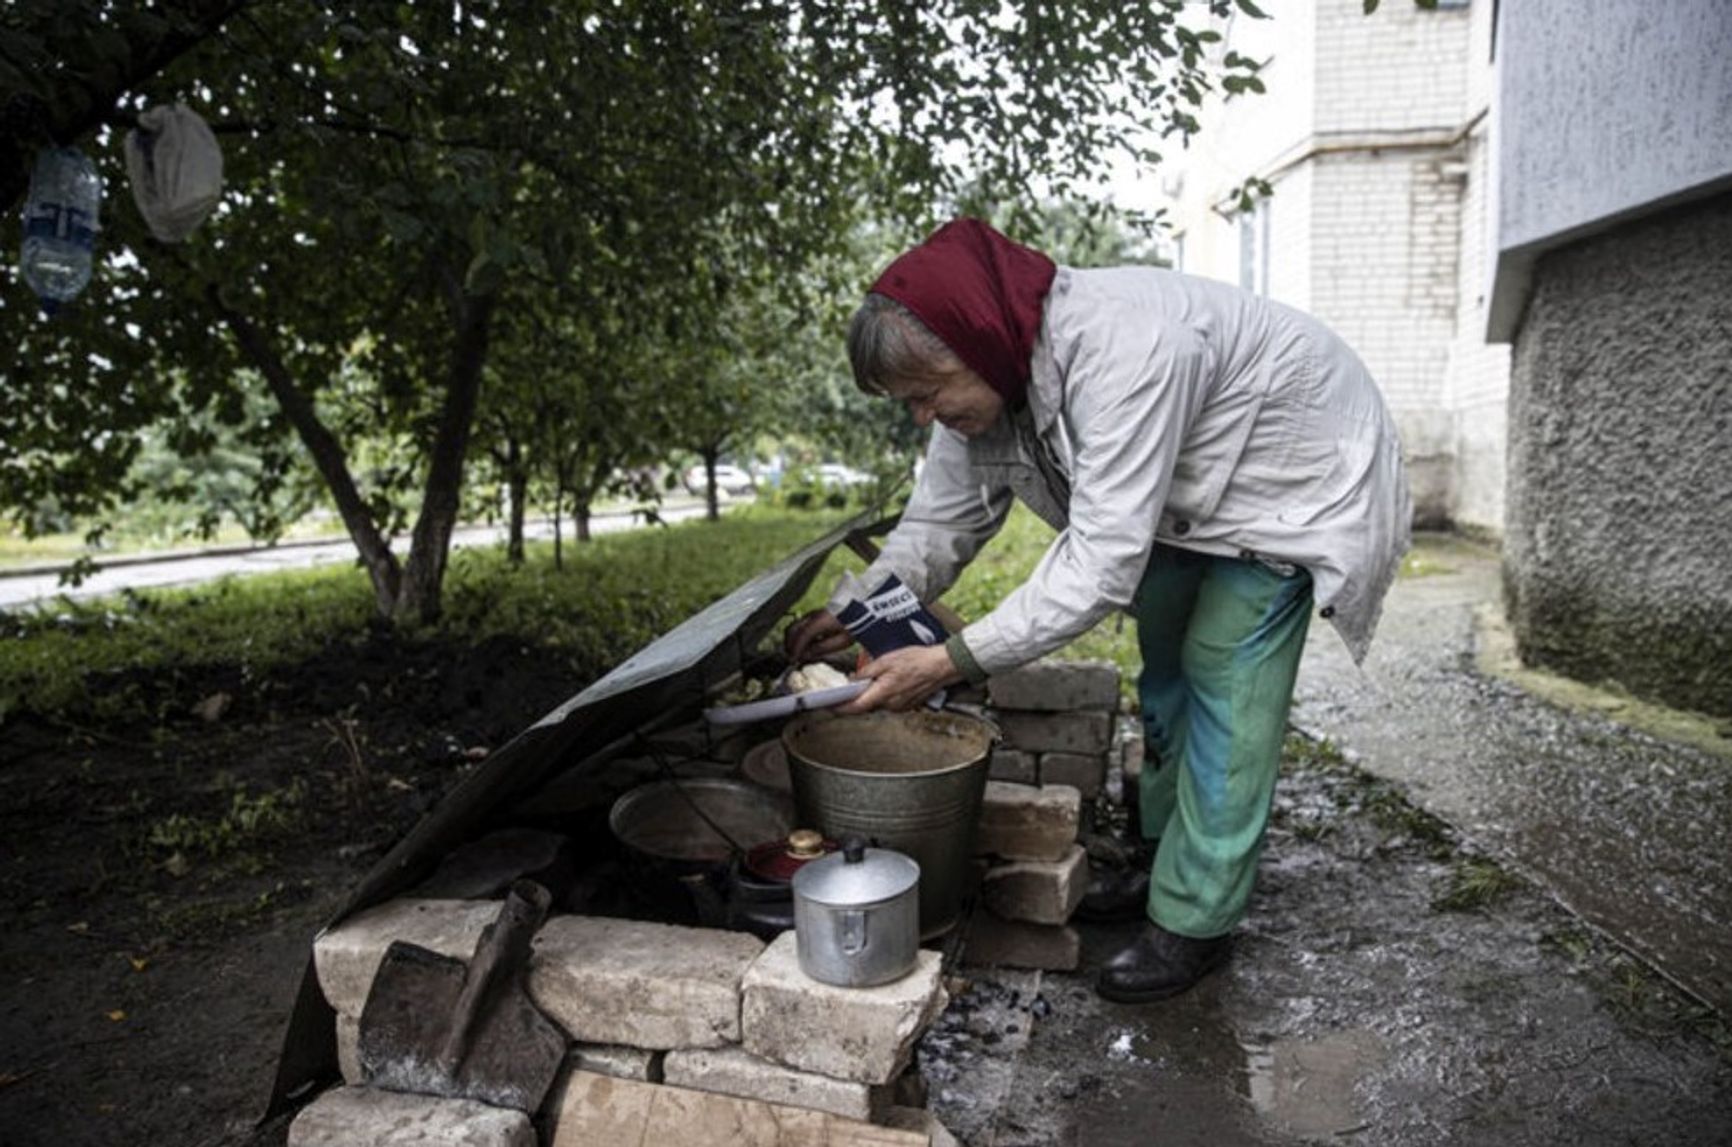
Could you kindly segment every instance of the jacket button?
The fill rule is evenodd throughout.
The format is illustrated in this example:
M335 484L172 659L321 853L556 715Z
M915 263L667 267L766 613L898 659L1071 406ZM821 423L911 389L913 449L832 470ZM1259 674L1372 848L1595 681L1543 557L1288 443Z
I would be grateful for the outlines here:
M1191 528L1191 523L1186 520L1179 520L1174 523L1174 533L1181 536L1188 534Z
M1319 613L1320 617L1325 620L1331 619L1335 614L1335 608L1332 604L1322 608Z

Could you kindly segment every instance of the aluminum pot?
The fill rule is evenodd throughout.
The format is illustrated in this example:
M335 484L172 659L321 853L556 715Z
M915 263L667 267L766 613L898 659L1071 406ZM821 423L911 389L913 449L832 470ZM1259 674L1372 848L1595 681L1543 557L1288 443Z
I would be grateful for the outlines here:
M887 849L869 848L857 836L846 841L843 850L805 864L793 876L794 912L798 963L805 974L823 983L847 987L867 987L896 981L916 967L919 943L919 865L906 855Z

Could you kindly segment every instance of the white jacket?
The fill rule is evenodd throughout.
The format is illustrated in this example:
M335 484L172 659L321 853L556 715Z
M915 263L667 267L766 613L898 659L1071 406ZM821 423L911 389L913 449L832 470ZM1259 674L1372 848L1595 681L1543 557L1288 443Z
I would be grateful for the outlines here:
M939 597L1004 521L1014 495L1060 532L1026 582L962 634L982 670L1000 672L1060 648L1133 599L1155 542L1189 550L1307 568L1322 616L1331 619L1357 662L1362 659L1410 536L1411 504L1396 429L1364 364L1337 336L1306 314L1223 284L1154 268L1059 269L1046 303L1026 407L971 441L935 425L917 489L865 580L895 572L925 602Z

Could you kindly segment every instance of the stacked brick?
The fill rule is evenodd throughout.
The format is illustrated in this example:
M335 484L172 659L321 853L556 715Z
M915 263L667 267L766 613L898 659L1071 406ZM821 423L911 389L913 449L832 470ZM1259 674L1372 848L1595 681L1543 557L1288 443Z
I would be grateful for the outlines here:
M992 758L976 849L988 862L982 877L980 907L971 920L964 957L971 963L1048 970L1075 970L1080 959L1080 939L1069 921L1087 888L1089 870L1085 851L1078 841L1084 804L1100 795L1114 756L1120 677L1117 667L1109 662L1042 661L991 679L987 685L988 713L1004 735Z
M472 1103L419 1096L397 1096L364 1087L356 1052L359 1017L389 943L402 939L465 960L500 904L490 900L402 899L358 914L315 940L314 952L319 984L338 1015L338 1050L346 1084L309 1107L290 1130L290 1147L368 1144L373 1126L426 1125L429 1142L460 1142L485 1147L565 1147L602 1142L749 1143L771 1147L808 1141L878 1147L915 1147L952 1142L924 1113L895 1107L894 1088L920 1037L948 1003L937 952L922 951L915 971L893 983L870 989L839 989L810 980L799 968L791 930L768 944L746 933L589 916L554 916L536 934L525 987L539 1008L572 1039L565 1071L540 1115L541 1133L527 1114L499 1112L481 1129L471 1129ZM436 1133L447 1127L470 1137L439 1139Z

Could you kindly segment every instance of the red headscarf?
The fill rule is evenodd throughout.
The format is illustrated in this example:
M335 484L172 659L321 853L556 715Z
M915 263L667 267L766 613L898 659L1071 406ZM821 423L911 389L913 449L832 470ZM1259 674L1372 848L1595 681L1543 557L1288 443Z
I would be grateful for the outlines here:
M921 244L896 259L870 288L903 304L1015 409L1023 404L1030 377L1030 360L1041 322L1043 303L1057 271L1053 261L1039 252L1015 243L979 219L959 218L941 227Z

